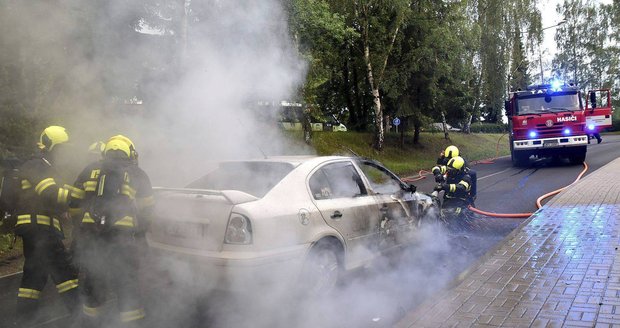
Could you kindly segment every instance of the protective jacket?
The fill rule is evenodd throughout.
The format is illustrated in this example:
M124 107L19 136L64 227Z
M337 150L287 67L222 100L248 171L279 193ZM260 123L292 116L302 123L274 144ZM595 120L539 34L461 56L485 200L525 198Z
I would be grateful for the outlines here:
M149 214L153 206L153 194L150 181L145 172L139 168L135 162L127 159L106 159L89 164L77 178L74 186L83 189L85 193L84 199L72 206L72 215L77 215L79 226L78 257L83 269L85 292L83 312L87 320L98 320L109 289L116 294L122 323L130 323L142 319L145 315L141 300L139 273L141 250L144 244L141 237L148 226Z
M79 175L73 186L84 191L83 199L71 205L71 214L78 217L81 229L102 228L124 229L128 231L139 232L146 230L148 223L148 217L154 203L151 183L146 173L135 164L129 161L109 160L101 160L90 164ZM113 184L108 174L107 180L100 177L111 171L121 172L122 180L118 182L118 186L114 192L116 197L112 201L102 205L97 203L106 201L101 197L111 197L107 194L106 183L109 185ZM107 213L96 213L101 210ZM107 208L97 209L102 206Z
M446 200L459 200L468 201L469 197L469 193L471 188L471 177L463 169L458 171L453 171L448 173L446 181L444 185L444 191L445 189L444 198Z
M48 159L41 155L32 158L23 164L19 170L19 178L21 182L21 190L16 208L17 221L15 231L23 240L24 263L22 279L18 294L17 308L19 325L28 326L34 317L34 312L38 306L38 299L50 275L54 282L61 297L68 307L69 311L73 313L77 300L78 275L62 242L64 237L63 230L59 216L66 211L69 202L83 198L84 194L81 190L61 183L57 177L57 173Z
M50 161L41 154L24 163L19 170L21 182L21 191L16 210L17 217L16 228L16 232L19 236L25 231L36 226L48 227L50 231L56 233L59 237L64 238L63 230L59 218L60 215L67 210L69 202L79 200L84 197L84 192L78 188L66 184L62 184L58 179L58 175Z
M469 202L473 203L477 195L477 172L469 167L466 160L462 168L464 173L469 176L469 180L470 190L468 191L469 195ZM438 165L434 166L431 171L435 178L435 182L440 183L445 182L445 175L448 170L447 163L450 159L443 156L438 158L437 163Z

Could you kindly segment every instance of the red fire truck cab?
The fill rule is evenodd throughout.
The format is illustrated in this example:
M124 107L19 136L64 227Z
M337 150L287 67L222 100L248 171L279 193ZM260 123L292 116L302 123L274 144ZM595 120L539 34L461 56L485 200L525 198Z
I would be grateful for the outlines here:
M563 85L555 83L551 85L543 85L529 86L527 90L512 92L505 104L505 108L510 130L510 145L512 161L514 166L527 166L531 157L558 157L567 158L572 163L583 163L586 156L588 140L588 134L586 130L586 117L580 91L574 85Z

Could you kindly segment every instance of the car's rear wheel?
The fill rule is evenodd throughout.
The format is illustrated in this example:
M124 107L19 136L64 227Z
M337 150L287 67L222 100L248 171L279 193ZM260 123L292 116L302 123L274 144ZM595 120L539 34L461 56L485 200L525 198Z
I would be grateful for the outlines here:
M331 293L337 286L339 282L341 274L341 264L338 247L328 242L320 242L311 249L304 265L304 270L302 274L300 283L303 288L303 293L313 296L321 296Z

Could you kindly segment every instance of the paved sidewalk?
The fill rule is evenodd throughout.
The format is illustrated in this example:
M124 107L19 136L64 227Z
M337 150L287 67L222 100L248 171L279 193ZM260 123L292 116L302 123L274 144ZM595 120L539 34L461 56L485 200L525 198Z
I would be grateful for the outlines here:
M472 268L462 282L453 288L440 293L405 316L395 327L560 327L620 327L620 157L565 190L534 214L524 226L509 237L491 254L476 267Z

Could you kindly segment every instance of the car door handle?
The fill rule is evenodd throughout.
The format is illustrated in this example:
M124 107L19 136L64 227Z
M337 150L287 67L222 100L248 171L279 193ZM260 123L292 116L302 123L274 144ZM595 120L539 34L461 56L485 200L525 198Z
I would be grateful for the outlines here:
M342 217L342 213L341 212L336 210L331 216L332 219L340 218Z

